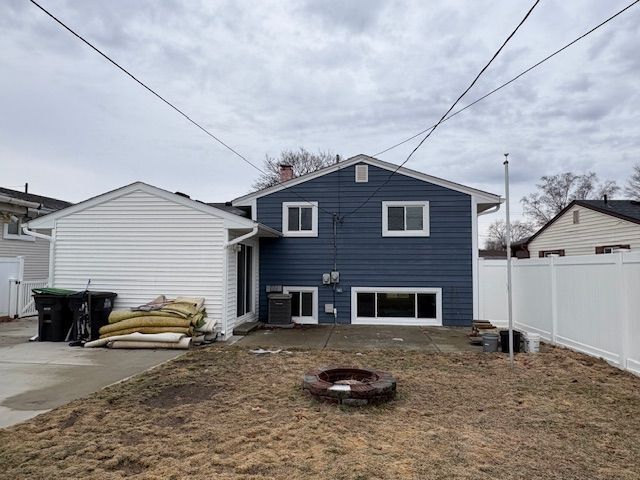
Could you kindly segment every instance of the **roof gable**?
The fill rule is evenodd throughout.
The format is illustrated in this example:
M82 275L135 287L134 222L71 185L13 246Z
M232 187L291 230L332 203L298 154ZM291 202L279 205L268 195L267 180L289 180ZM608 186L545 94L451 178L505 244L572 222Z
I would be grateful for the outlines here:
M580 206L603 214L608 215L628 221L632 223L640 224L640 202L625 200L609 200L606 202L603 200L574 200L563 209L553 218L527 239L525 244L528 245L536 238L567 213L573 206Z
M255 192L237 198L232 201L232 205L246 205L256 199L294 186L325 175L358 163L365 163L393 172L397 170L397 174L408 176L420 180L473 196L477 199L478 203L488 203L493 204L502 202L500 196L487 192L436 177L403 167L368 156L369 155L360 154L348 159L319 170Z
M159 188L142 182L137 182L105 193L91 198L71 206L31 221L29 223L29 228L34 228L38 229L54 227L54 222L59 219L123 196L136 191L142 191L176 203L228 221L233 226L237 228L251 228L257 223L249 219L244 218L207 204Z

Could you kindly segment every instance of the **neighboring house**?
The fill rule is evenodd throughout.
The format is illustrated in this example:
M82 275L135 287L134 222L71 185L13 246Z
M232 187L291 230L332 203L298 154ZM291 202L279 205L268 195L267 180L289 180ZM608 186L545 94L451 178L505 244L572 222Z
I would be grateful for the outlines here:
M49 243L45 240L27 235L23 232L22 226L26 224L28 220L68 207L71 203L47 197L4 188L0 188L0 258L23 256L24 260L24 269L23 280L40 280L47 279L49 267Z
M147 302L161 294L170 296L203 296L208 314L216 319L218 328L223 337L230 335L234 325L257 318L258 273L259 251L257 238L265 236L277 237L280 233L245 217L245 211L223 204L208 204L194 200L183 194L170 192L138 182L98 196L30 222L28 228L51 229L52 259L51 284L55 287L84 290L91 279L90 290L117 292L116 308L133 307Z
M543 257L553 255L561 256L602 254L613 253L620 250L640 250L640 202L631 200L605 200L577 200L572 202L550 221L522 244L518 246L519 251L526 250L531 258Z
M233 206L251 208L252 219L283 233L281 238L260 239L259 318L264 321L268 316L267 291L282 290L293 294L293 320L303 323L382 324L409 325L469 325L478 312L478 262L477 215L498 210L501 200L499 196L428 175L364 155L359 155L323 169L235 199ZM339 277L339 283L331 283L330 274L334 270Z

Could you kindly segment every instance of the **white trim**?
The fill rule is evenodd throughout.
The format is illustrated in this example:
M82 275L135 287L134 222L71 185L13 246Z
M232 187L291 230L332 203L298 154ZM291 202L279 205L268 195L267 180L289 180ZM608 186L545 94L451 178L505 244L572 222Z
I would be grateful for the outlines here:
M382 201L382 237L428 237L430 234L430 227L429 223L430 219L429 208L429 201ZM423 207L423 226L422 230L403 230L399 231L393 230L394 231L388 230L388 208L391 207ZM406 225L406 208L405 210L405 227Z
M368 165L363 163L359 164L356 164L355 169L355 183L367 183L368 181ZM360 169L360 173L364 172L361 176L364 178L359 179L359 171Z
M500 196L469 187L450 181L429 175L403 167L398 168L398 165L380 160L366 155L361 154L319 170L255 192L237 198L232 201L232 205L250 205L250 201L325 175L357 163L366 163L383 169L414 178L460 192L477 197L479 203L487 203L492 204L501 202Z
M256 222L225 211L198 201L193 200L142 182L136 182L129 185L102 194L79 203L44 216L40 218L29 221L28 225L30 229L34 229L53 228L53 221L84 210L123 196L136 191L141 191L190 208L224 219L226 228L252 228Z
M318 324L318 287L300 286L283 286L283 293L298 292L311 292L313 300L312 301L312 316L292 316L293 322L303 324Z
M301 201L299 202L282 202L282 234L286 237L318 237L318 202ZM308 230L288 231L289 210L290 207L303 208L312 208L312 229Z
M10 222L4 222L3 231L3 239L8 240L28 241L31 242L35 241L35 237L25 234L12 234L8 233L8 229ZM22 232L23 227L21 226L22 222L18 220L18 232Z
M442 288L436 287L351 287L351 323L363 325L405 325L409 326L413 325L422 326L442 326ZM416 317L412 318L408 317L377 317L377 301L375 305L376 311L376 317L357 317L357 293L406 293L410 294L431 293L436 293L436 319L431 319L417 318L417 307L415 312Z

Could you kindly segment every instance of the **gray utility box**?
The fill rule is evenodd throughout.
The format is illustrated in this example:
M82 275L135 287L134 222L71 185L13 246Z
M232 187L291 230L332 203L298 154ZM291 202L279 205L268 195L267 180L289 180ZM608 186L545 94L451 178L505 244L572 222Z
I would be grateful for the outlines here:
M292 294L272 293L268 295L268 324L279 325L284 325L291 324L292 320Z

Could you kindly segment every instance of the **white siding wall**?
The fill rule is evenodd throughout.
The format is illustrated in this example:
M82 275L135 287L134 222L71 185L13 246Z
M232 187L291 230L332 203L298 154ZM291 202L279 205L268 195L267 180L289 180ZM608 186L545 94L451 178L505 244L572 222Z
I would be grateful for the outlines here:
M61 288L84 289L89 278L92 289L117 292L116 308L124 308L146 303L162 293L170 297L185 295L205 297L208 314L218 320L218 329L222 324L223 294L223 246L225 230L221 219L142 191L135 191L57 220L54 260L54 285Z
M254 321L258 319L259 296L259 242L253 238L241 243L253 246L253 272L254 276L253 307L253 311L241 317L237 317L237 253L231 248L227 249L227 303L226 307L227 323L227 335L231 335L234 327L247 321Z
M590 255L595 253L595 247L600 246L622 244L629 244L632 250L640 249L640 224L633 223L580 206L576 204L528 245L531 258L538 258L540 250L565 249L565 255ZM574 210L579 210L579 224L573 224L573 214Z
M28 241L7 239L3 239L4 225L0 219L0 257L9 257L24 256L24 280L42 280L48 278L49 262L49 241L38 238L34 241ZM40 233L50 235L50 230L41 230Z

